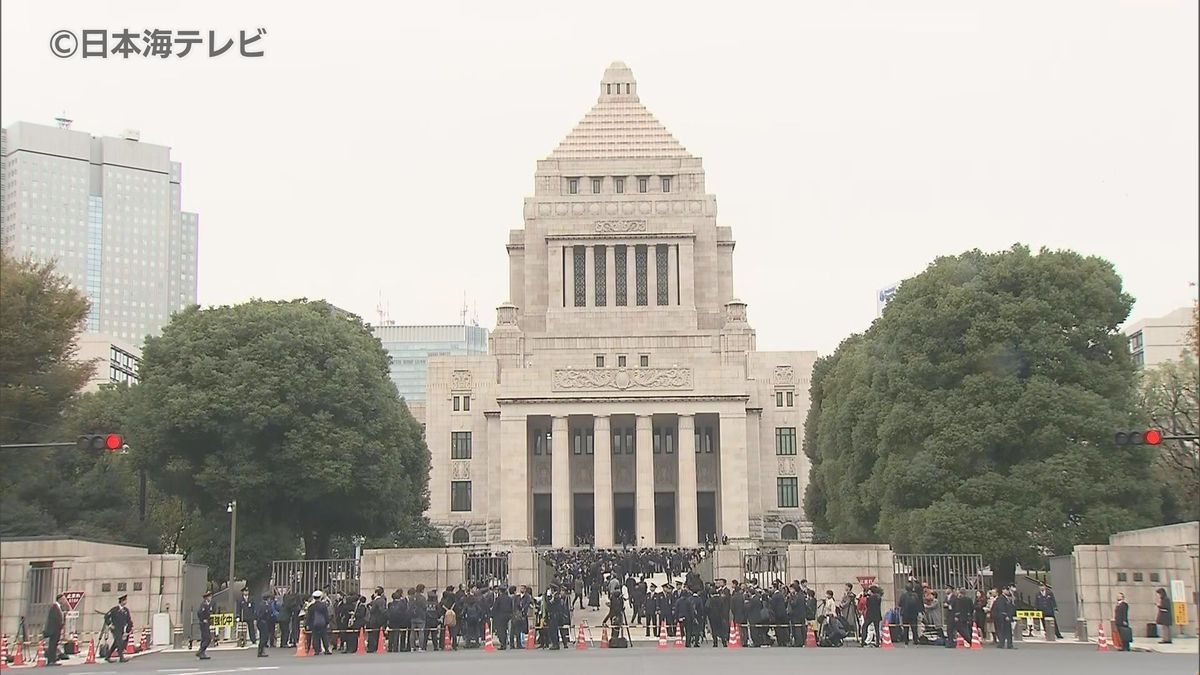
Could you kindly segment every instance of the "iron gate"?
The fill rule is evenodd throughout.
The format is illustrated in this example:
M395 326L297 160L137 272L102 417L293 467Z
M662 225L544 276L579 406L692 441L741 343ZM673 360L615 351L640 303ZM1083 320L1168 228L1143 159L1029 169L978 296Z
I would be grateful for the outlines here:
M28 591L24 625L29 636L40 636L51 606L57 594L69 590L69 568L54 568L52 562L32 562L28 568L27 583Z
M308 595L317 589L327 593L339 592L345 594L360 593L360 570L359 561L354 559L330 559L328 560L295 560L273 561L272 566L272 579L271 584L273 588L284 588L302 595Z
M989 590L992 585L992 571L984 566L981 554L904 554L896 553L894 557L895 565L894 569L896 594L905 589L910 577L915 578L917 582L923 583L936 592L948 586L973 590Z
M509 552L499 552L486 551L482 552L464 552L465 558L464 570L467 584L499 584L505 586L509 586Z
M755 581L761 587L769 587L777 580L787 584L788 558L786 551L757 551L743 553L742 566L743 577L746 582Z

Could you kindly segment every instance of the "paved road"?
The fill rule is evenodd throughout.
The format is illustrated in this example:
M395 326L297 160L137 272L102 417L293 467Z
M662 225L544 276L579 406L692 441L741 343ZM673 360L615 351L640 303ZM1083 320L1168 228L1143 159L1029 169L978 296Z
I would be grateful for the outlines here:
M808 649L766 648L735 651L708 648L660 651L650 644L622 650L484 652L472 649L449 653L346 655L298 658L288 650L272 650L270 658L256 658L252 650L211 652L212 659L202 662L187 653L146 655L125 664L101 664L68 668L65 673L84 675L278 675L285 673L303 675L392 675L398 670L418 672L422 675L457 675L474 672L490 675L526 675L530 668L547 668L548 673L568 669L571 675L667 675L677 673L726 675L739 672L777 673L794 672L873 672L891 675L919 675L965 669L970 673L1025 674L1150 675L1158 673L1197 673L1196 655L1099 652L1087 645L1024 645L1015 650L954 651L936 647L899 648L889 651L851 647L839 649Z

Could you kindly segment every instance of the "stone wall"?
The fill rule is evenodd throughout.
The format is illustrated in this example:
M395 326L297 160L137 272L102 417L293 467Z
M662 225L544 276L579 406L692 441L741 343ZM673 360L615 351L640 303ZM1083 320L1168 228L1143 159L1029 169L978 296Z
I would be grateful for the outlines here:
M1107 628L1112 617L1116 594L1123 591L1130 606L1130 621L1136 637L1146 636L1146 624L1155 621L1155 590L1161 587L1169 589L1171 580L1185 581L1189 626L1182 627L1184 634L1195 635L1196 607L1195 599L1196 585L1190 552L1184 546L1137 546L1081 545L1075 547L1072 557L1074 569L1076 600L1079 617L1087 621L1089 635L1094 635L1097 622L1104 621Z
M400 588L408 589L422 583L429 589L434 588L443 589L449 585L457 585L465 581L464 552L459 548L439 549L371 549L363 551L360 566L362 594L369 595L370 590L378 586L384 587L389 595L393 591Z
M895 601L895 566L893 552L887 544L790 544L788 548L788 581L807 579L809 587L817 591L819 597L823 597L825 590L833 590L836 598L840 598L846 583L854 583L856 592L860 590L857 581L858 576L875 576L875 583L882 588L884 595L884 608L890 607Z

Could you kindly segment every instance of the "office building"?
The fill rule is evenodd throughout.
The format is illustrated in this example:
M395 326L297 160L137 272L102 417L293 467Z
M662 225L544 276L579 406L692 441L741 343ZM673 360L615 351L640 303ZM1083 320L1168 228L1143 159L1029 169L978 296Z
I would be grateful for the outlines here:
M1193 308L1184 306L1161 317L1138 321L1125 328L1123 332L1128 336L1131 356L1135 365L1139 368L1151 368L1166 361L1179 360L1182 354L1187 348L1187 337L1190 327L1195 329Z

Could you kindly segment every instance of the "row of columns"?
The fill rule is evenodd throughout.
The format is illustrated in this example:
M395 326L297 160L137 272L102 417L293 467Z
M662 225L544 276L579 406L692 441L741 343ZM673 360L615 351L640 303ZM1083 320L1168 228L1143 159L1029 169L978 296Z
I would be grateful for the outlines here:
M501 416L501 431L503 451L501 463L501 537L503 541L526 542L530 540L527 429L525 416ZM720 477L718 530L731 538L748 537L748 486L745 415L720 417L719 461ZM551 535L553 547L572 546L572 493L570 487L570 454L567 416L553 416L551 433L551 504L553 511ZM693 414L678 414L678 446L676 452L679 465L677 495L678 543L682 546L698 545L695 419ZM611 463L611 424L609 415L594 415L593 509L595 545L602 548L613 546L613 497ZM636 419L635 486L636 528L639 540L655 543L654 462L651 415L638 415Z
M602 243L605 248L605 307L616 307L616 245L625 246L626 278L626 307L637 307L636 246L645 245L647 252L647 306L657 306L658 275L656 246L664 243L668 248L667 264L668 306L689 306L693 301L690 278L692 267L690 263L693 245L690 239L681 243L657 242ZM552 279L551 288L559 286L567 308L575 307L575 267L574 244L564 244L556 254L553 250L551 260L563 263L550 265L558 272L557 278ZM585 245L584 295L586 307L596 307L596 244L590 243Z

